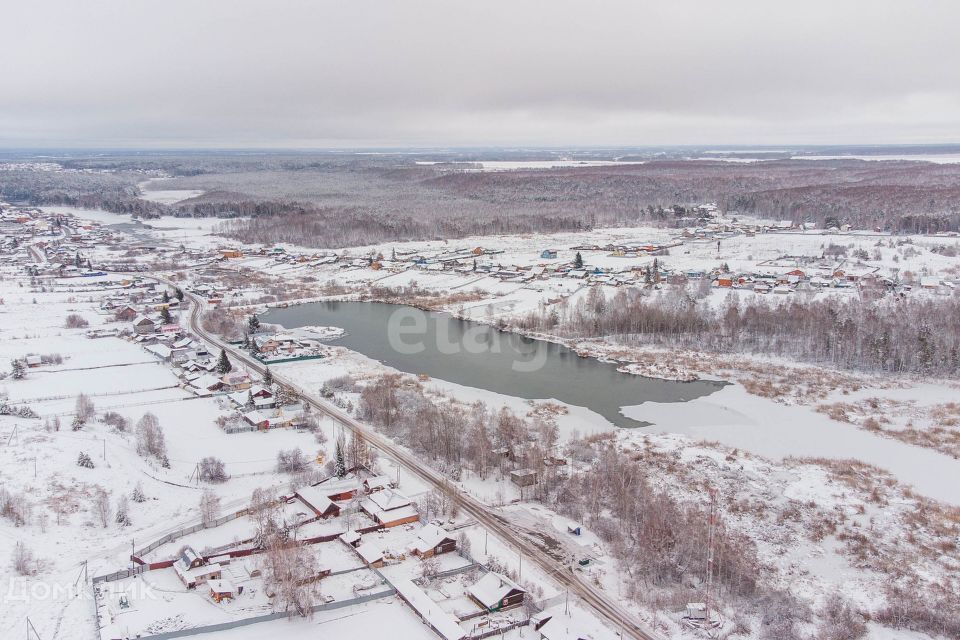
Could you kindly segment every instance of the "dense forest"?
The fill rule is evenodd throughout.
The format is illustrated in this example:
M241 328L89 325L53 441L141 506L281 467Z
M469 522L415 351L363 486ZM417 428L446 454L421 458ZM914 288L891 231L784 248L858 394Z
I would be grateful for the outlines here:
M678 227L698 223L690 206L714 201L729 213L823 224L828 221L898 232L924 233L960 229L960 165L894 161L768 159L763 162L727 162L654 158L635 164L480 172L475 164L419 164L412 155L328 153L300 154L196 154L80 157L58 160L61 170L38 170L15 165L0 165L0 198L16 202L81 206L144 217L163 215L225 217L221 232L239 240L264 243L287 241L328 248L397 240L452 238L488 234L571 231L603 226L647 224ZM203 190L202 195L171 205L145 200L143 188ZM163 176L170 178L150 187L144 181Z

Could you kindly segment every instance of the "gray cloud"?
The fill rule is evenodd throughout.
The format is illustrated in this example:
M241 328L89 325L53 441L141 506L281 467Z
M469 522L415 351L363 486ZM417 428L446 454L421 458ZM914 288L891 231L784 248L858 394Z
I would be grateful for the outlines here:
M54 1L6 3L1 47L3 89L0 93L0 145L153 146L356 146L423 145L939 142L960 141L960 43L952 31L960 21L960 4L950 1L901 2L868 1L780 3L761 0L654 2L631 0L601 2L405 0L329 1L166 0Z

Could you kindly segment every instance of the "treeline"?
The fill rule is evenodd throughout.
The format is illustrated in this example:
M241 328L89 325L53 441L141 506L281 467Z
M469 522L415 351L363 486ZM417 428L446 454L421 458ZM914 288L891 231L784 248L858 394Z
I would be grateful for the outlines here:
M292 241L316 247L356 246L385 241L457 238L474 235L566 232L603 226L650 225L677 226L698 223L688 206L713 201L729 212L802 222L850 224L857 228L878 228L894 232L925 233L960 229L960 165L898 162L779 160L757 163L651 160L645 164L492 172L469 170L463 165L418 166L409 156L379 156L328 154L232 156L187 154L173 156L72 159L62 164L77 171L48 172L21 170L0 172L0 197L21 203L73 205L151 218L162 214L253 219L225 224L222 231L239 240L266 243ZM199 189L205 194L173 206L142 200L137 185L146 178L163 174L177 176L164 184L165 189Z
M882 372L957 376L960 372L960 301L956 298L843 298L831 296L808 300L794 294L789 300L771 300L764 298L733 299L719 308L689 294L685 287L677 287L657 294L634 289L620 290L609 300L598 287L572 304L565 302L531 313L517 322L518 328L575 337L611 336L620 342L719 352L749 353L780 356L842 369Z

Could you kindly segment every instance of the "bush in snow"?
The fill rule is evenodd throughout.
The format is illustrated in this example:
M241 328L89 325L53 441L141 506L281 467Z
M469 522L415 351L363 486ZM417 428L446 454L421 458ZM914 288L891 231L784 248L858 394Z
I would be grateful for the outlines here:
M147 499L143 491L142 485L139 481L133 490L131 497L133 501L137 503L144 503Z
M29 520L32 510L32 506L24 493L11 493L4 487L0 486L0 515L10 520L16 526L22 526Z
M21 542L19 540L15 545L12 556L11 563L14 570L18 575L23 576L32 575L36 573L36 561L32 551Z
M40 418L29 406L18 406L10 405L3 401L0 401L0 415L7 415L25 418Z
M89 326L89 322L81 316L77 314L69 314L66 318L65 324L66 328L85 328Z
M118 413L112 411L108 411L103 415L102 420L105 424L113 427L117 430L122 432L127 430L129 423L129 421Z
M199 470L200 480L207 482L217 483L226 481L228 478L223 461L212 456L209 456L202 459L199 466Z
M77 415L72 419L71 426L71 431L78 431L82 429L85 423L80 417L81 416Z
M86 468L96 468L91 458L88 454L84 452L80 452L77 462L78 466Z

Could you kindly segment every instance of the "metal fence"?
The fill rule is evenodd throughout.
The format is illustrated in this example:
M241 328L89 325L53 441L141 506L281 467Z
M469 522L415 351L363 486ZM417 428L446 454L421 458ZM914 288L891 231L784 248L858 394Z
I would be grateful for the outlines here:
M152 635L143 635L138 637L142 640L169 640L175 638L185 637L207 633L232 629L254 624L276 620L288 617L288 613L281 612L268 614L222 623L168 632ZM315 613L324 611L328 611L361 604L391 596L396 594L396 590L391 587L385 590L347 600L330 602L311 607L311 612Z
M157 540L140 549L135 551L134 555L141 557L161 546L177 539L183 536L208 528L216 527L247 514L247 508L243 509L221 517L207 524L201 523L180 529L176 531L169 533Z
M529 620L521 620L503 626L495 627L481 633L468 636L468 640L481 640L492 636L505 634L506 632L519 627L525 626L529 624Z
M112 573L99 576L94 576L91 581L94 585L103 582L108 582L120 580L141 574L149 570L148 565L141 565L131 569L122 570Z

